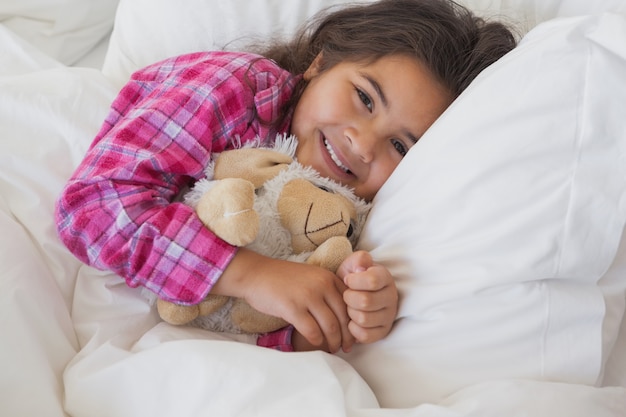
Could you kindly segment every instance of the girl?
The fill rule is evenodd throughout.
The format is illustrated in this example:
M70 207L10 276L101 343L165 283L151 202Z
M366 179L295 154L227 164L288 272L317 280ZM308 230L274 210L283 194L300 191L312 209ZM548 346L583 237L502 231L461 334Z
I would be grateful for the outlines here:
M82 262L120 274L130 287L144 286L165 300L187 304L199 303L209 292L244 298L256 309L285 319L294 326L259 338L257 344L287 350L324 349L328 351L349 350L353 342L370 343L387 336L395 317L399 297L392 277L385 268L374 263L368 253L357 252L343 263L336 275L314 266L266 258L248 250L232 247L206 229L190 207L174 201L182 188L199 179L214 152L220 152L259 137L269 141L281 132L298 136L297 160L354 189L358 195L371 201L406 153L477 74L515 46L513 35L501 24L484 22L450 0L381 0L374 3L343 8L313 20L291 43L272 46L260 55L230 52L202 52L173 58L137 71L112 104L111 111L86 155L60 196L56 209L59 236Z

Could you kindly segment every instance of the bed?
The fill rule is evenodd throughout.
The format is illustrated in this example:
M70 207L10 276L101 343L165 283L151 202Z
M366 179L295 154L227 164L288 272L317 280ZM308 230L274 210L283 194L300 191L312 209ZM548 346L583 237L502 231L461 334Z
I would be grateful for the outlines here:
M401 294L399 316L390 335L382 342L356 347L350 354L286 353L255 347L249 337L216 334L188 327L174 327L159 321L150 298L140 290L128 288L117 276L80 264L57 239L52 215L55 198L95 135L118 89L133 70L168 56L200 49L235 48L252 40L291 34L304 18L340 0L184 0L27 0L0 4L0 416L92 417L161 416L540 417L626 417L626 119L626 2L622 0L469 0L462 2L483 16L508 20L518 31L521 46L482 73L410 152L377 197L359 245L392 271Z

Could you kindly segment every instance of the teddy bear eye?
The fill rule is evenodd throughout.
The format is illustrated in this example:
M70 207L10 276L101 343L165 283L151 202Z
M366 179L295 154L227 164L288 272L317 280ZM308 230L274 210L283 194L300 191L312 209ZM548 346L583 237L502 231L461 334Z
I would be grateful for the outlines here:
M332 191L328 188L322 185L318 185L317 187L322 190L326 192L330 192Z
M354 221L351 220L346 235L349 239L354 233Z

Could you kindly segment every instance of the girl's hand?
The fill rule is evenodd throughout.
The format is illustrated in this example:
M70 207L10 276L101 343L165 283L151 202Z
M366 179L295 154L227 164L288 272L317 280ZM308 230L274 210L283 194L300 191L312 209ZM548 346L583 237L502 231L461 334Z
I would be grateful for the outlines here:
M349 350L354 342L354 337L348 327L349 318L342 294L346 287L336 275L322 268L305 264L269 258L246 249L240 249L216 285L212 288L212 293L243 298L253 307L262 312L282 318L293 325L298 333L311 345L334 353L340 349Z
M343 292L343 298L346 304L350 321L348 326L351 333L359 343L371 343L382 339L390 332L398 310L398 292L393 278L387 269L380 265L374 264L371 255L364 251L357 251L347 258L339 267L337 274L343 281L348 288Z

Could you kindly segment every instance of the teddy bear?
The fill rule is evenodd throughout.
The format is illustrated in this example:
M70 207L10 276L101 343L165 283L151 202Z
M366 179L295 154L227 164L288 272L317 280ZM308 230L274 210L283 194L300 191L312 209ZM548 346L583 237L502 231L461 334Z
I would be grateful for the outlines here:
M244 247L270 257L317 265L335 272L343 260L352 252L372 204L356 196L353 190L321 175L312 168L301 165L295 158L297 137L278 134L272 146L259 146L257 141L217 154L205 169L206 177L198 181L184 197L185 203L193 207L204 225L225 241L235 246ZM288 325L284 320L256 311L243 299L210 294L198 305L180 305L160 299L156 303L159 315L166 322L177 325L187 324L218 332L258 334L274 331Z

